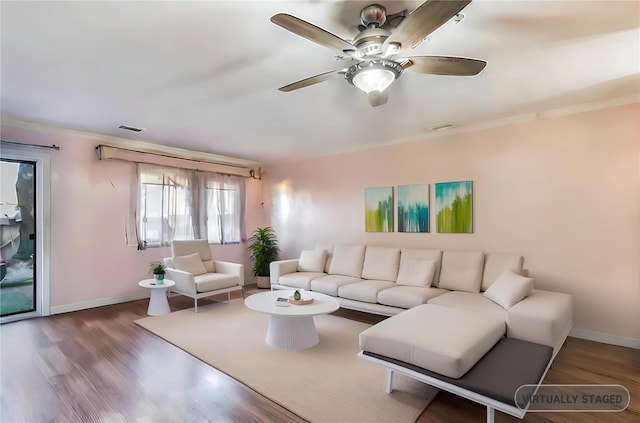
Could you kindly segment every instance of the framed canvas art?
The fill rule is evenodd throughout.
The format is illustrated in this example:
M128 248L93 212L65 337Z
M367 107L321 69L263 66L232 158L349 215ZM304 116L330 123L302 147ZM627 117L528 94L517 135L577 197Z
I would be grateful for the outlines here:
M393 206L394 202L393 195L393 187L369 187L365 189L365 230L368 232L393 232L394 224L394 220Z
M435 184L436 229L438 233L473 233L473 204L472 181L458 181L456 182L444 182Z
M397 216L398 222L398 232L426 233L429 232L429 184L416 184L414 185L401 185L397 187L398 207L398 212Z

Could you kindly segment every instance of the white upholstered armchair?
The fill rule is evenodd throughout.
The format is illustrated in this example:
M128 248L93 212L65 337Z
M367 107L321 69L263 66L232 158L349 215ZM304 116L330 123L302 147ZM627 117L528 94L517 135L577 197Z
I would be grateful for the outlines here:
M214 260L207 240L177 240L172 242L172 257L164 258L164 263L167 267L166 271L168 279L175 281L175 285L171 287L171 291L194 299L196 313L197 313L198 299L209 296L226 293L229 301L231 291L243 290L244 278L244 268L242 264L219 261Z

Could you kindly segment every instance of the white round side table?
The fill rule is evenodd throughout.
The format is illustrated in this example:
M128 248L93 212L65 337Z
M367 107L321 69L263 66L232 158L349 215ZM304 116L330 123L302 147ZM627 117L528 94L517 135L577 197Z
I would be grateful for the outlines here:
M150 298L147 315L156 316L170 313L170 309L167 298L167 289L176 284L173 280L166 279L165 278L161 284L155 279L145 279L138 283L139 286L150 289Z

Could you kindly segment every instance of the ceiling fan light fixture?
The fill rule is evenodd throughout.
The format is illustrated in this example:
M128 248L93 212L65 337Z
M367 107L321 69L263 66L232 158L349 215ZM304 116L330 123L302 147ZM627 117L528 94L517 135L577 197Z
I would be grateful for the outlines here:
M375 92L381 93L393 83L403 73L403 68L399 63L389 60L372 60L367 63L359 63L350 67L345 74L347 81L356 87L368 94Z

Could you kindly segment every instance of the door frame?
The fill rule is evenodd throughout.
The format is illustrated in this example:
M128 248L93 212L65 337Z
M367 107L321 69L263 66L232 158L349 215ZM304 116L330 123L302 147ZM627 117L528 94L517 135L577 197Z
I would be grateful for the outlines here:
M36 208L36 237L35 250L36 258L35 262L36 266L34 270L36 289L35 295L36 311L21 313L0 318L0 324L33 317L50 315L50 290L51 240L51 177L50 154L31 151L27 149L2 147L0 151L0 157L6 159L34 162L36 169L35 173L36 177L35 183L36 189L35 194Z

